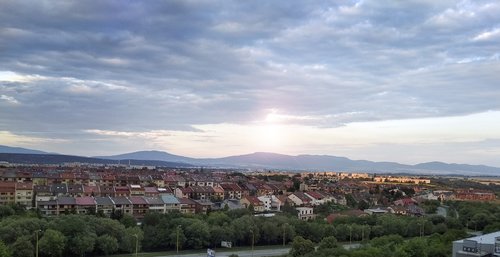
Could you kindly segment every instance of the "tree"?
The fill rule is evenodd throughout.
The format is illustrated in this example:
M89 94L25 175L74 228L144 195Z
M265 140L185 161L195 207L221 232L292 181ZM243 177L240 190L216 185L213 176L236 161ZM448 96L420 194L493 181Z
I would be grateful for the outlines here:
M0 208L0 219L10 216L15 215L15 211L11 206L5 205L1 205Z
M94 248L96 239L96 235L92 233L80 233L71 239L69 243L69 250L74 254L78 256L84 256L84 254L88 252L92 252Z
M339 247L339 244L336 238L332 236L328 237L323 238L319 245L319 250L335 248Z
M31 242L31 237L26 235L27 236L23 236L19 237L11 247L13 253L13 257L32 257L34 252L34 247L32 243Z
M0 243L0 257L10 257L12 256L9 249L8 248L1 240Z
M358 209L363 210L368 209L370 206L368 202L364 200L360 200L357 205L358 207Z
M137 222L134 217L129 214L124 214L120 219L120 223L122 223L126 228L130 227L134 227L137 226Z
M97 245L98 249L104 253L107 257L108 254L116 252L118 249L118 241L116 238L109 235L103 235L99 237L98 236Z
M40 252L47 256L53 257L57 257L62 256L63 251L65 247L66 238L65 237L61 232L55 230L49 229L47 229L44 233L42 237L39 241L39 248Z
M296 236L298 237L295 237L292 243L292 247L290 251L290 255L294 257L303 256L315 250L314 245L314 244L311 240L307 240L300 236Z

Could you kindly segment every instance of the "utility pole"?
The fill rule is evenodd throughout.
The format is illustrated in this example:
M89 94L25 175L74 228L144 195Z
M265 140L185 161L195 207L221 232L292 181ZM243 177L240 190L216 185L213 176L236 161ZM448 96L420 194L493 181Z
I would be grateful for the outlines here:
M283 247L285 247L286 243L286 228L288 224L286 223L284 224L283 225Z
M179 231L181 227L181 225L179 225L177 226L176 235L176 252L178 256L179 250Z
M349 232L350 245L352 245L352 226L349 226L350 234Z
M250 231L252 235L252 239L251 250L251 256L253 257L254 255L254 231L251 229Z
M41 230L37 230L35 231L36 241L36 255L34 256L38 257L39 255L39 232L41 232Z
M138 235L136 234L132 235L136 238L135 247L135 257L138 257Z

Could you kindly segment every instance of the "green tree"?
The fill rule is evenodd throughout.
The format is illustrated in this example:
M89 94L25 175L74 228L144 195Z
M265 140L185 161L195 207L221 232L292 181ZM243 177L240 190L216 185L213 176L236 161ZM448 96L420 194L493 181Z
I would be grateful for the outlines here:
M56 257L62 256L65 247L66 239L64 235L60 232L55 230L49 229L47 229L39 241L39 248L40 252L44 254L45 256Z
M81 233L70 239L69 244L69 249L74 255L79 256L84 256L85 253L92 252L94 248L96 240L96 235L92 233Z
M27 235L19 237L11 247L13 253L13 257L32 257L35 249L34 248L33 244L31 242L31 237Z
M0 219L10 216L15 215L15 211L11 206L5 205L0 205Z
M3 241L0 241L0 257L10 257L12 256L9 249L8 248L4 243Z
M109 235L103 235L99 237L98 236L97 244L97 248L101 251L107 256L108 254L116 252L118 249L118 241L116 238Z
M303 256L315 250L314 245L314 244L311 240L307 240L300 236L298 236L294 238L290 252L290 256L296 257Z
M339 244L336 238L332 236L328 237L326 237L322 239L319 245L319 250L335 248L339 247Z
M129 227L133 227L137 226L137 222L134 217L129 214L124 214L120 219L120 223L124 225L127 229Z

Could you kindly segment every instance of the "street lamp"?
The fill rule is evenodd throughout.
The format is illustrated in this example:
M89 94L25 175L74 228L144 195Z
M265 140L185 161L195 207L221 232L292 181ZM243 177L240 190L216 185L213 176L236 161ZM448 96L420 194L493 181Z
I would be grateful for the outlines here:
M36 241L36 255L34 256L38 257L39 255L39 232L41 232L41 229L40 231L39 229L35 231Z
M178 225L176 231L176 252L178 255L179 251L179 231L181 227L181 225Z
M285 223L283 225L283 247L285 246L286 242L286 228L288 225L289 224Z
M349 226L350 233L349 236L350 241L350 245L352 245L352 226Z
M138 235L136 234L132 235L136 238L135 247L135 257L138 257Z
M250 231L252 235L252 239L251 250L251 256L253 257L254 255L254 231L251 229Z

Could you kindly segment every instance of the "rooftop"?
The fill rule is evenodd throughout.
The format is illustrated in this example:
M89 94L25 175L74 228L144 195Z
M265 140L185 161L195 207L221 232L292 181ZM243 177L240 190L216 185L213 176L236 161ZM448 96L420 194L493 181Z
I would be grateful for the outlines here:
M500 237L500 231L496 231L498 232L495 232L483 235L473 237L459 240L453 242L462 243L463 243L464 240L472 240L477 242L481 242L483 244L495 244L495 239L496 237Z

